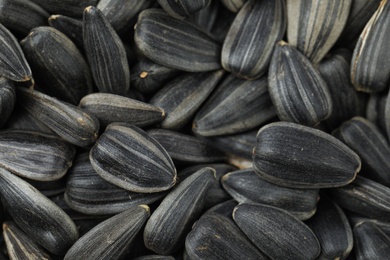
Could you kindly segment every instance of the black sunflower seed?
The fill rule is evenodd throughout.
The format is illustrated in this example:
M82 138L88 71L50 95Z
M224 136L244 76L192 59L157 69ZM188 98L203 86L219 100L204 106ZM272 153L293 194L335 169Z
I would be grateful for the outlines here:
M175 18L179 19L183 19L200 10L206 7L210 4L211 0L157 0L161 7L170 15Z

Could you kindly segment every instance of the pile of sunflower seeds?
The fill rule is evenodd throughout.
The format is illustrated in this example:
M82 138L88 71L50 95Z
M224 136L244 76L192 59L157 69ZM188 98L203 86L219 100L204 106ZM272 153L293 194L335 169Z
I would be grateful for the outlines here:
M165 259L238 259L376 259L388 259L390 254L390 98L388 89L390 82L390 0L50 0L0 0L0 163L0 219L3 230L0 240L0 259L133 259L142 260Z

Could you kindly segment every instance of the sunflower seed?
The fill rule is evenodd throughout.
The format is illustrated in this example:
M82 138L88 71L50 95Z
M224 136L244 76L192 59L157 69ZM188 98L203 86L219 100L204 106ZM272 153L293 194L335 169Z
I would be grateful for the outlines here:
M196 222L191 232L187 235L185 245L189 259L218 259L222 260L227 259L238 259L236 260L245 259L259 259L269 259L264 254L255 247L235 224L233 221L221 215L214 214L205 216Z
M351 75L352 83L358 91L366 92L370 93L377 92L387 89L390 83L390 54L385 46L390 40L390 2L386 0L382 0L377 10L366 25L358 40L354 50L351 66Z
M61 15L51 15L48 19L48 24L52 27L60 31L68 37L79 49L82 53L84 51L84 47L82 29L82 21L77 19Z
M153 192L158 192L170 189L176 182L176 170L171 158L166 151L153 137L137 127L123 123L114 123L109 125L97 141L95 145L90 152L90 160L94 169L103 179L124 189L136 192L146 193Z
M221 0L222 4L232 12L238 12L240 10L247 0Z
M276 114L267 89L268 86L266 78L251 81L240 79L230 75L222 83L202 107L195 117L192 130L197 134L203 136L217 136L231 134L235 134L246 131L251 130L256 127L274 117Z
M179 19L183 19L200 10L206 7L210 4L211 0L157 0L161 7L170 15L175 18Z
M252 169L245 169L243 170L233 171L223 176L221 179L222 184L224 188L234 199L240 203L255 203L264 204L280 208L287 211L300 220L304 220L313 216L316 211L316 205L319 197L318 194L318 190L314 189L310 190L294 189L278 186L268 182L259 177Z
M0 191L3 203L14 220L23 231L38 243L49 251L55 254L63 254L77 240L78 236L77 228L74 223L65 212L56 205L32 186L4 169L0 169Z
M187 73L177 77L166 85L160 91L156 93L150 101L151 104L162 108L167 114L161 125L162 128L169 129L179 129L182 127L192 119L198 109L208 97L224 74L225 73L221 70L213 72L195 73Z
M153 213L145 226L144 235L144 243L147 248L157 253L167 255L179 250L180 246L184 244L184 239L194 222L199 216L203 208L205 197L210 186L215 178L215 170L207 167L196 172L179 184L166 196L158 207Z
M42 7L46 10L51 13L64 15L72 17L82 17L83 9L89 6L96 6L98 2L98 0L52 0L48 1L44 0L31 0L36 3Z
M204 213L202 214L201 218L213 214L219 214L223 216L232 220L233 220L232 215L234 208L239 204L233 199L218 204L209 209Z
M388 95L388 91L385 92L375 93L374 93L369 96L366 109L366 113L365 117L370 121L377 125L377 127L383 132L381 133L386 133L386 127L385 116L386 106Z
M71 104L66 103L39 92L19 87L17 90L19 104L29 112L32 115L43 123L53 131L67 141L75 145L84 147L93 144L96 140L98 136L99 126L99 122L97 118L89 113Z
M224 69L231 72L238 77L248 79L255 79L261 77L268 70L268 66L271 59L272 53L276 42L282 39L286 29L285 5L283 0L267 1L249 0L239 11L225 39L222 49L222 65Z
M78 240L69 250L65 255L64 260L75 260L114 259L119 259L134 240L135 237L143 226L150 214L150 208L146 205L139 205L131 208L104 221L96 226Z
M319 63L332 47L341 34L346 24L349 12L352 4L352 0L341 0L337 1L331 0L317 0L313 1L309 0L294 0L292 1L287 1L287 15L288 19L287 34L288 42L299 50L315 64Z
M382 118L382 122L383 122L385 127L384 130L386 131L384 131L387 135L387 137L390 137L390 121L389 123L390 117L390 92L388 92L386 101L384 111L384 118Z
M211 38L199 28L195 25L186 21L177 20L171 17L163 11L158 9L149 9L143 11L138 17L134 38L136 45L143 55L155 62L170 68L192 72L198 72L216 70L221 68L220 59L221 47Z
M353 234L347 218L341 208L326 196L322 196L317 206L317 213L305 223L311 228L318 239L321 246L321 253L318 259L324 259L322 260L345 259L350 253L353 246Z
M276 46L274 51L269 70L268 79L268 88L271 99L276 109L277 114L279 118L284 121L289 121L311 126L315 125L329 117L332 111L332 99L328 87L318 71L312 65L309 60L296 49L284 41L280 41Z
M0 77L0 128L4 127L11 115L14 108L16 97L15 89L14 84L12 81L7 79L3 77Z
M361 162L359 156L343 143L332 136L319 130L291 123L283 122L277 122L265 126L259 130L257 137L257 144L254 151L253 161L254 171L264 179L277 185L294 188L311 188L309 189L337 187L346 185L354 180L361 167Z
M50 95L65 101L76 105L82 97L92 92L92 77L88 65L83 56L75 45L67 36L56 29L49 27L39 27L33 29L26 38L21 41L21 45L35 76L34 78L42 91Z
M56 180L50 181L46 181L34 180L21 177L23 179L38 190L44 195L47 197L51 197L52 201L53 200L53 196L56 196L64 193L65 189L66 182L65 178L63 178Z
M215 39L216 39L212 32L213 29L216 24L217 19L221 9L220 6L221 5L220 1L213 1L211 0L209 5L202 9L196 12L189 17L188 16L188 20L198 25L205 32Z
M163 120L165 115L165 111L159 107L151 105L150 104L138 101L132 99L117 95L105 93L94 93L84 97L80 102L79 106L94 115L98 118L102 126L106 126L111 123L116 122L123 122L135 125L141 127L153 125Z
M85 52L90 66L95 83L101 92L124 95L128 91L130 84L130 72L125 49L121 40L113 28L100 10L91 6L84 9L83 22L83 36Z

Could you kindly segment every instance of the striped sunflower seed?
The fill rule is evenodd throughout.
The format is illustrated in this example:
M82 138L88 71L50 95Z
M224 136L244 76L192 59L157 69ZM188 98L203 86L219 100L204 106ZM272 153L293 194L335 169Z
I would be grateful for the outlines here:
M278 186L266 181L261 178L251 169L245 169L243 170L233 171L223 176L221 181L224 188L234 199L240 203L255 203L264 204L280 208L287 211L300 220L306 220L313 216L316 211L316 205L319 198L317 189L306 190L300 189L294 189Z
M287 38L289 43L294 46L315 64L319 63L321 61L336 42L345 27L352 2L352 0L341 0L337 1L333 0L294 0L290 1L287 1L287 15L288 19L287 34Z
M240 79L230 74L222 83L203 106L197 114L193 122L193 132L202 136L216 136L241 133L255 128L276 116L275 110L272 104L268 91L267 78L264 77L260 79L251 81Z
M35 28L30 32L28 36L21 41L21 46L32 69L35 80L42 91L50 95L70 103L77 105L82 97L92 92L92 76L88 64L76 46L67 36L56 29L45 26Z
M202 218L209 215L218 214L230 219L233 220L233 218L232 216L234 208L238 205L237 201L233 199L223 202L220 203L212 207L203 213L201 217Z
M390 54L385 46L390 40L390 1L382 0L377 10L366 25L358 40L353 53L353 58L351 64L351 75L352 83L358 91L366 92L370 93L377 92L387 89L390 83Z
M98 118L103 127L115 122L123 122L136 125L136 126L143 127L153 125L163 120L165 116L165 111L159 107L118 95L103 93L94 93L84 97L80 102L79 107L89 112Z
M228 9L232 12L238 12L247 1L248 0L221 0L222 4Z
M215 214L210 214L212 215L205 216L196 222L191 232L187 235L185 243L186 251L190 259L218 259L222 260L227 259L236 260L247 259L260 260L269 258L265 255L254 246L236 225L233 221L221 215Z
M312 230L302 222L284 210L274 207L261 204L254 204L242 203L237 206L233 213L233 219L239 227L255 245L259 249L272 259L315 259L320 253L321 248L317 239Z
M44 0L31 0L36 3L52 14L59 14L68 16L81 18L83 14L83 11L86 7L91 6L96 6L98 2L98 0L52 0L48 1Z
M384 127L384 131L387 135L387 137L390 137L390 103L390 91L387 93L387 97L384 109L384 116L381 120L383 123Z
M186 73L177 77L166 85L158 92L153 97L149 102L153 105L163 108L166 113L166 117L161 124L161 128L176 130L181 128L191 120L199 108L208 97L222 77L224 73L222 70L213 72L195 73Z
M3 169L0 169L0 192L3 203L18 226L28 235L40 245L52 253L59 255L65 253L72 244L77 240L78 236L77 228L68 215L49 199L42 194L32 186L18 177Z
M34 90L27 89L19 87L17 90L19 104L28 111L27 112L43 123L54 132L68 142L78 146L85 147L94 143L98 136L99 127L100 127L98 119L91 114L71 104L66 103Z
M53 196L55 196L63 194L65 190L66 181L65 178L63 178L56 180L50 181L46 181L34 180L21 177L23 179L33 186L38 190L44 195L47 197L51 197L52 201L53 200Z
M79 239L68 251L63 260L84 260L107 259L119 259L126 253L126 249L134 242L134 239L139 232L150 215L150 208L146 205L139 205L131 208L104 221L96 226Z
M155 62L170 68L191 72L198 72L216 70L221 68L220 60L221 46L205 33L198 27L190 22L178 20L171 17L162 10L156 9L147 9L140 13L136 26L134 39L137 47L146 57Z
M260 129L257 135L257 143L254 150L253 161L254 171L264 179L277 185L294 188L307 188L312 189L338 187L346 185L354 180L361 167L361 161L358 155L352 150L334 137L322 131L293 123L281 122L266 125Z
M313 126L326 119L331 115L333 106L330 92L328 87L318 71L314 67L309 60L296 49L284 41L280 41L276 46L274 51L269 70L268 79L268 88L271 99L276 109L276 112L280 120L298 123L305 125Z
M210 1L210 4L208 5L204 8L196 12L189 17L188 16L188 20L198 25L204 31L208 34L215 39L217 39L217 37L212 32L214 27L217 26L216 23L221 7L220 9L221 4L220 1Z
M130 84L130 71L125 49L121 40L109 22L101 11L95 7L90 6L84 10L83 21L83 38L85 51L92 73L95 83L100 91L101 92L123 95L128 91Z
M286 30L285 5L283 0L267 1L249 0L239 11L225 39L222 49L222 58L221 62L224 69L231 72L238 77L248 79L255 79L261 77L268 69L275 43L282 39Z
M64 34L78 47L80 51L84 52L84 47L82 29L82 21L77 19L62 15L51 15L48 19L48 24L52 27L58 30Z
M63 177L71 166L73 158L75 154L75 150L73 146L54 136L45 135L35 132L11 130L12 131L4 131L0 132L0 166L10 171L19 176L33 180L44 181L50 181L57 180Z
M97 141L95 145L90 152L90 160L95 171L104 179L109 182L129 191L145 193L155 192L159 192L170 189L176 182L176 170L172 160L165 149L152 136L135 126L123 123L114 123L109 125Z
M365 117L370 121L374 123L382 132L382 133L386 133L386 126L387 122L385 120L386 107L388 95L388 92L378 92L380 93L376 93L370 94L369 98L368 98Z
M171 254L177 251L184 244L184 240L193 223L200 215L204 205L205 196L215 177L215 170L207 167L196 172L175 187L163 200L151 216L146 225L144 231L144 243L147 248L157 253L165 255Z
M14 109L16 98L15 87L13 81L10 80L3 77L0 77L0 128L3 128L5 124L6 124L12 113Z
M157 0L161 7L170 15L175 18L179 19L183 19L191 15L192 14L197 12L206 7L210 4L211 0Z

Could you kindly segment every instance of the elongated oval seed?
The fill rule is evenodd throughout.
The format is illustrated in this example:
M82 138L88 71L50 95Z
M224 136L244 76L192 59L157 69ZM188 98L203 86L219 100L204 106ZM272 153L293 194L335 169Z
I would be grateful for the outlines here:
M8 211L20 228L28 234L34 240L49 251L55 254L62 254L78 239L78 232L74 223L67 214L49 199L43 195L31 185L14 175L4 169L0 169L0 192L2 200Z
M157 0L161 7L170 15L175 18L179 19L183 19L200 10L206 7L210 4L211 0Z
M251 259L255 260L268 259L264 254L255 247L235 224L233 221L221 215L215 214L210 214L212 215L205 216L196 222L191 232L187 235L185 244L187 253L190 259L216 259L223 260L228 259L232 260Z
M96 226L79 239L69 250L64 257L65 260L84 260L107 259L119 259L123 256L127 249L132 243L134 239L143 226L150 214L150 208L146 205L139 205L131 208L104 221Z
M320 253L320 246L316 237L309 227L302 222L291 215L287 212L278 208L261 204L251 204L243 203L236 206L233 215L233 219L239 227L259 249L272 259L315 259Z
M16 96L15 87L13 81L10 80L3 77L0 77L0 128L4 127L11 115L14 109L15 104L16 100Z
M278 186L264 180L253 171L253 169L245 169L243 170L233 171L223 176L221 180L223 186L228 193L240 203L259 203L277 207L285 210L301 220L305 220L313 216L316 211L316 205L319 197L318 194L318 190L314 189L310 190L294 189Z
M195 220L198 218L203 208L205 197L210 186L215 178L215 170L207 167L196 172L175 187L163 200L158 207L153 213L145 226L144 235L144 243L147 248L157 253L166 255L176 252L184 243L184 239Z
M343 143L332 136L322 131L293 123L281 122L269 124L260 129L257 135L257 144L254 151L253 160L253 165L255 172L268 181L281 186L296 188L326 188L343 186L353 181L361 167L361 162L359 156Z
M51 15L48 19L48 24L52 27L60 31L64 34L78 47L80 51L84 51L84 47L82 29L83 22L80 20L62 15Z
M23 130L36 132L48 134L54 134L48 127L26 111L26 110L17 104L16 103L13 111L10 117L5 126L5 128L11 130L11 129L18 130Z
M332 47L341 34L346 23L351 6L352 0L313 0L289 0L287 3L287 15L288 19L287 34L288 42L299 50L315 64L319 63Z
M75 145L84 147L92 144L97 140L99 128L100 127L98 119L91 114L71 104L66 103L34 90L27 89L19 87L17 90L19 104L29 113L43 123L54 132L60 136L65 140Z
M130 191L145 193L154 192L158 192L170 189L176 182L176 170L172 160L165 149L150 135L139 128L135 126L122 123L114 123L107 126L105 131L100 137L90 152L90 160L95 171L104 179L111 183Z
M38 4L44 8L44 9L53 14L59 14L78 18L82 17L82 14L84 9L89 6L95 6L98 2L98 0L52 0L48 1L44 0L31 0L34 2Z
M162 10L156 9L144 10L138 17L138 21L136 27L134 39L137 46L142 53L148 58L155 62L168 67L180 70L192 72L198 72L214 70L221 68L220 59L221 48L214 40L195 25L186 21L177 20L171 17Z
M44 135L37 132L21 131L17 131L4 131L0 133L0 166L12 172L17 175L34 180L45 181L52 181L62 178L70 167L71 167L73 158L75 154L75 150L73 146L54 136Z
M282 39L286 28L285 5L283 0L267 1L250 0L241 8L232 24L223 44L222 53L222 65L226 70L231 72L238 77L248 79L255 79L260 77L268 70L268 66L271 59L272 53L276 42Z
M269 70L268 79L268 88L271 99L276 109L279 119L311 126L315 125L329 117L332 111L332 99L328 87L318 71L314 68L310 61L295 48L281 40L276 46L274 51Z
M357 90L370 93L385 90L390 85L390 53L385 46L390 40L390 1L383 0L377 10L366 25L355 47L351 64L351 77L353 84Z
M91 6L84 9L83 22L83 39L86 56L90 65L94 81L101 92L124 95L128 91L130 84L130 71L125 50L122 41L100 10Z

